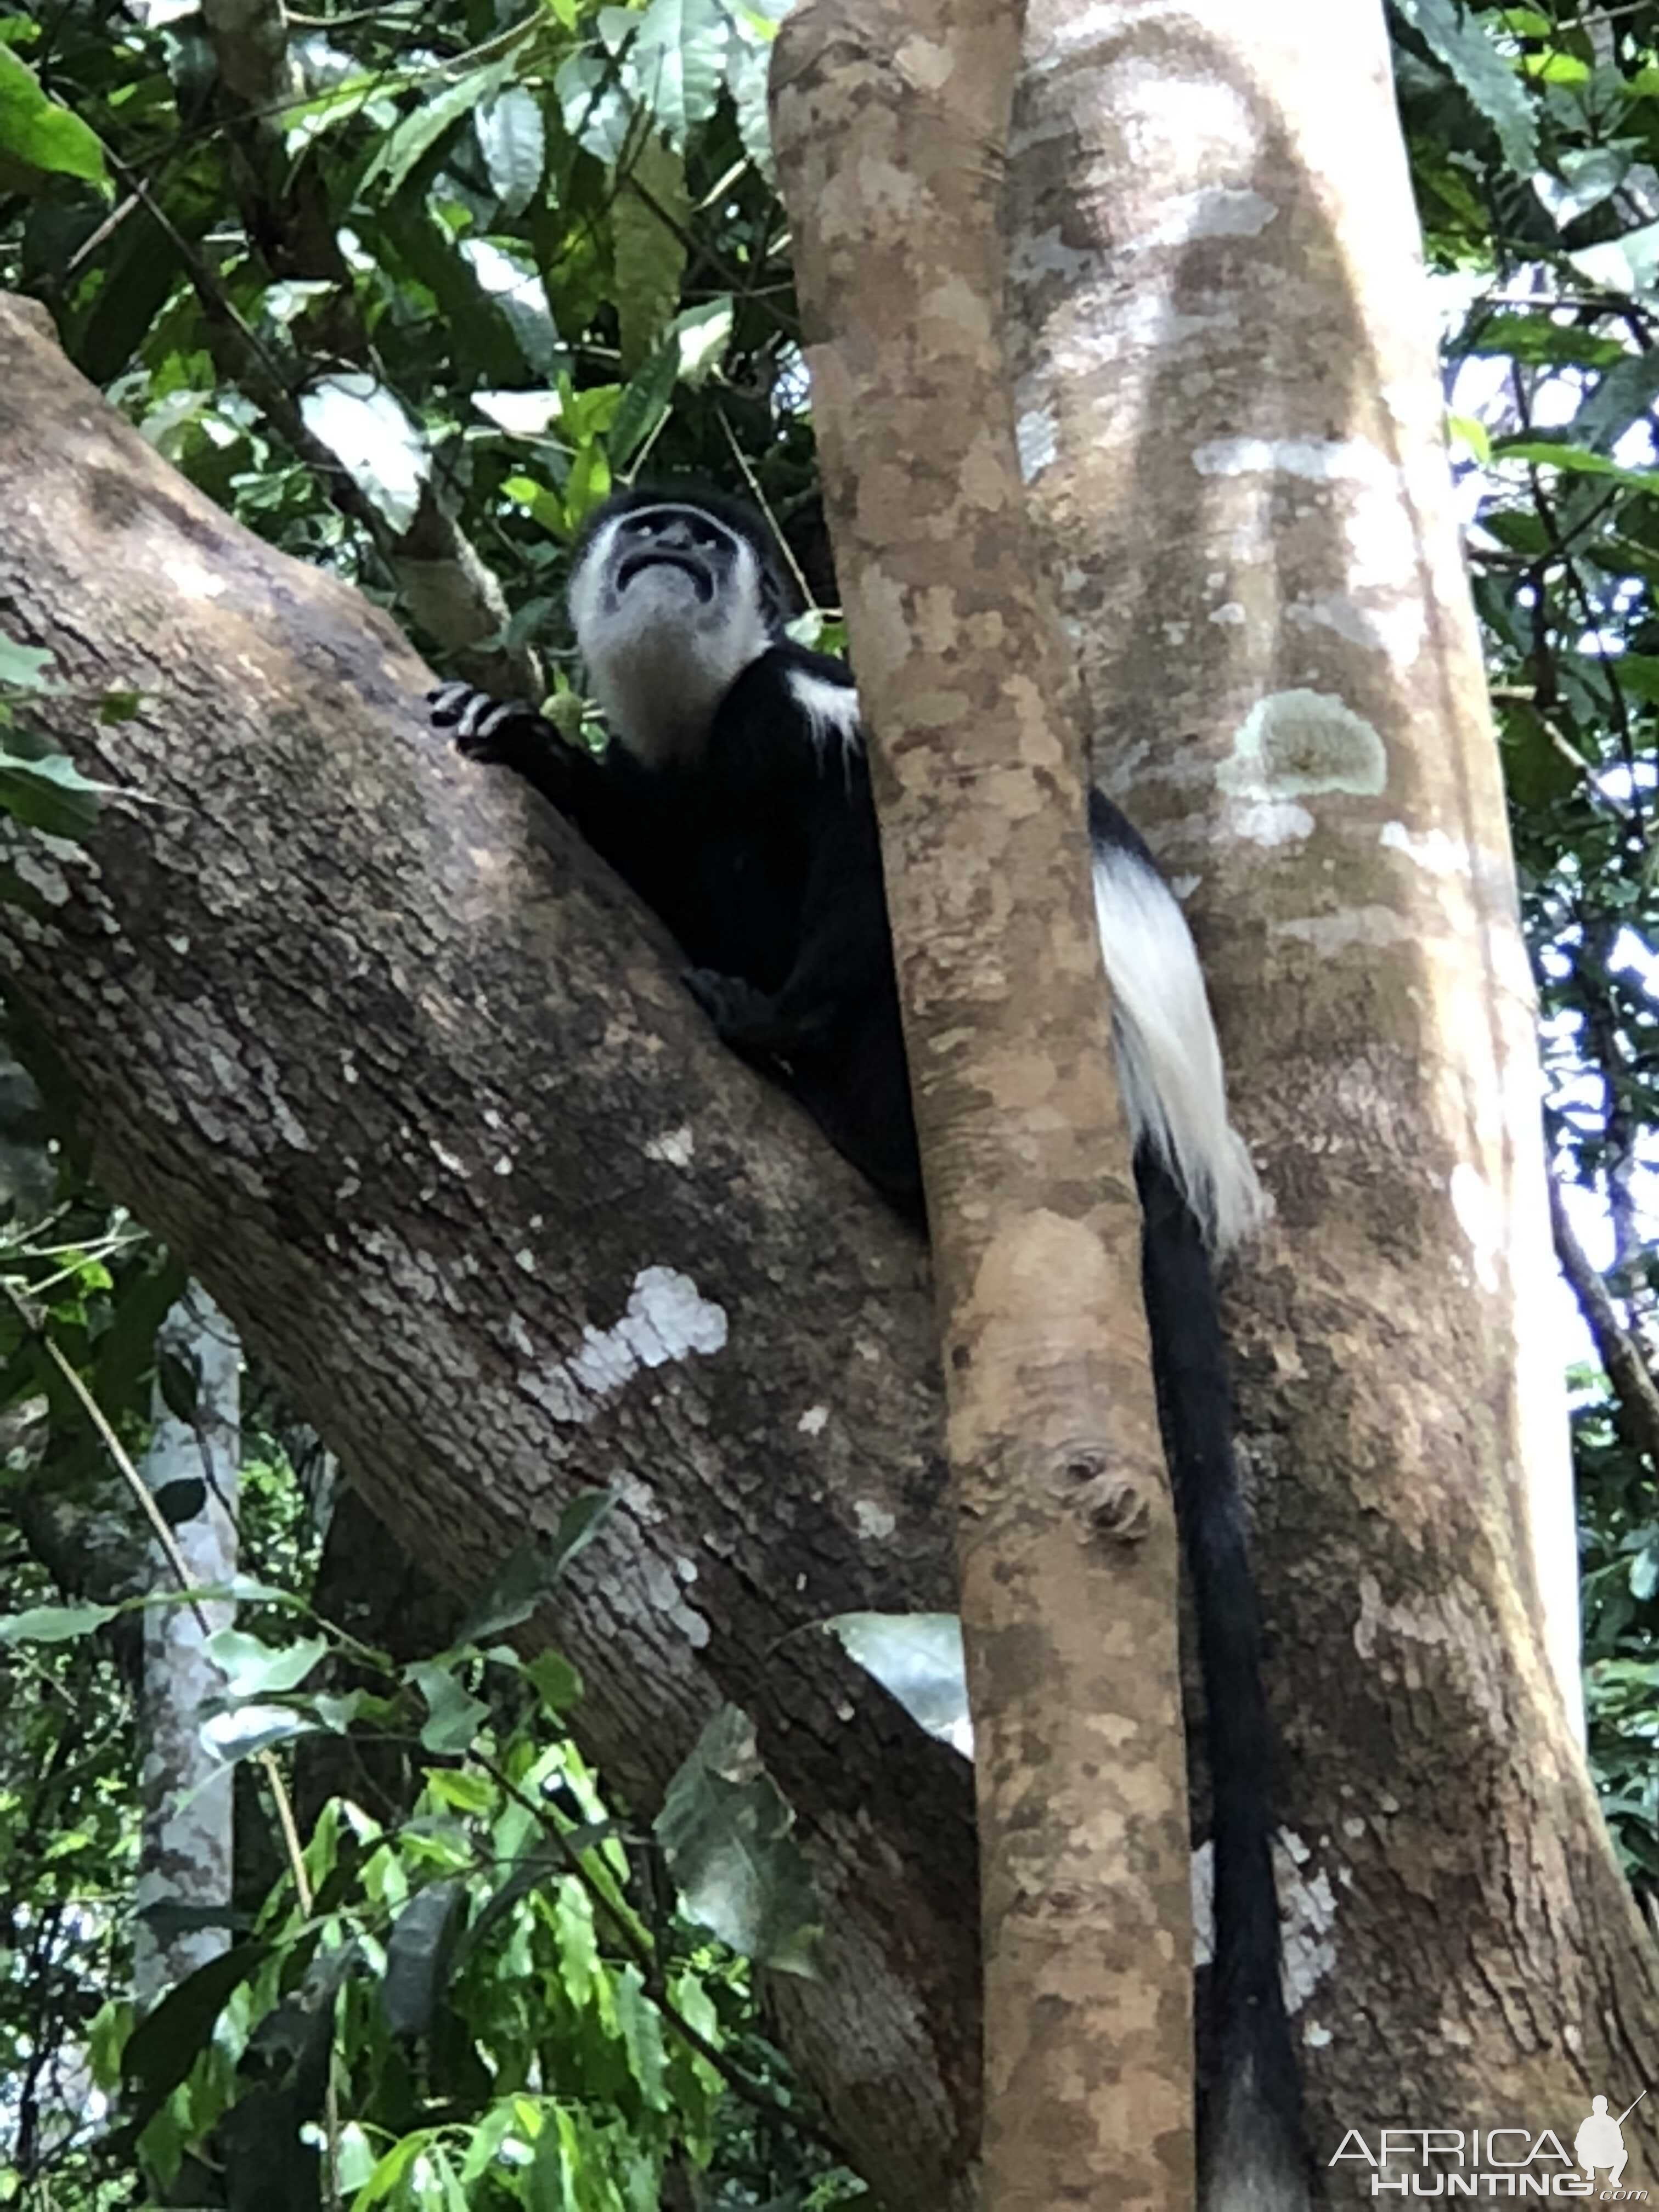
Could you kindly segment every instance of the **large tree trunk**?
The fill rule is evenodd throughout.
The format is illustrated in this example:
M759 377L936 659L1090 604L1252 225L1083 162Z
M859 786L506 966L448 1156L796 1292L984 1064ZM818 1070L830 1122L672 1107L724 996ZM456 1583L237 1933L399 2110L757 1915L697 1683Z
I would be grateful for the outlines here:
M88 769L124 789L84 849L6 837L36 907L0 908L0 962L83 1087L103 1176L197 1273L413 1550L468 1589L582 1486L615 1485L622 1502L562 1583L556 1637L586 1677L580 1724L608 1780L647 1810L721 1696L746 1707L816 1862L830 1934L823 1980L780 1988L793 2050L860 2164L901 2204L951 2206L977 2131L975 1892L969 1771L806 1624L846 1608L936 1609L954 1603L925 1255L793 1109L709 1040L660 935L590 854L515 781L463 765L421 726L425 672L391 625L335 580L264 549L186 486L74 374L27 312L0 303L0 625L56 651L65 693L35 718ZM89 702L111 685L143 691L134 720L100 724Z
M1283 1804L1294 1836L1290 1967L1324 2159L1349 2125L1526 2123L1571 2134L1597 2091L1620 2109L1659 2073L1659 1986L1573 1735L1574 1556L1557 1345L1539 1332L1536 1295L1548 1268L1531 1000L1479 653L1449 509L1437 383L1380 7L1372 0L1122 3L1081 18L1066 0L1033 0L1014 155L1012 267L1027 345L1019 391L1023 445L1083 659L1099 770L1191 892L1241 1109L1279 1206L1279 1225L1236 1286L1237 1362L1286 1749ZM1659 2148L1651 2099L1632 2119Z

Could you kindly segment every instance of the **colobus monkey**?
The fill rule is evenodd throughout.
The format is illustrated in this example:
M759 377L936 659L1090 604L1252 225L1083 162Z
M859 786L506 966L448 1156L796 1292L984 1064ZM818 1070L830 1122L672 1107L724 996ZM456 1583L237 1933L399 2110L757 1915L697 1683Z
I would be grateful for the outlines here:
M471 758L508 764L546 795L662 918L693 965L686 981L726 1042L778 1073L846 1155L901 1208L920 1214L921 1186L873 807L855 688L844 665L794 645L783 632L789 598L759 516L700 487L623 492L602 505L578 544L568 597L576 639L611 736L600 758L562 742L541 717L454 683L433 694L433 717ZM1212 1261L1260 1219L1265 1203L1244 1144L1228 1120L1222 1063L1194 948L1179 906L1134 829L1099 792L1089 799L1094 893L1113 1004L1114 1036L1144 1216L1143 1273L1160 1421L1195 1600L1213 1797L1215 1948L1202 2147L1206 2212L1294 2212L1307 2203L1297 2073L1280 1988L1279 1922L1270 1854L1272 1740L1261 1680L1259 1618L1231 1443L1231 1404Z

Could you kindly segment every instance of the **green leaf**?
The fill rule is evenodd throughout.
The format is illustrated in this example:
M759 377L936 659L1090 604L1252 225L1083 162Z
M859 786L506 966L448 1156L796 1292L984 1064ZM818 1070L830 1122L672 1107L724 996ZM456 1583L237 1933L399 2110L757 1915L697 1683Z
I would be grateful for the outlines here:
M46 689L45 672L54 657L50 649L27 646L0 630L0 685L16 690L37 693Z
M49 835L78 842L89 835L96 822L99 799L104 795L113 795L114 787L90 780L61 753L32 759L0 748L0 807L19 820Z
M117 1617L119 1607L84 1602L74 1605L37 1607L10 1616L0 1616L0 1644L13 1644L28 1641L52 1643L71 1641L88 1633Z
M1524 177L1538 167L1537 131L1534 108L1508 59L1498 50L1486 27L1487 19L1464 9L1458 0L1395 0L1401 17L1419 31L1425 44L1476 108L1493 125L1508 166Z
M734 304L729 295L684 311L676 318L672 328L681 379L694 389L699 387L720 362L730 342L734 319Z
M227 1677L226 1696L235 1703L294 1689L325 1654L327 1645L321 1635L306 1638L287 1646L273 1646L245 1632L233 1627L218 1631L207 1640L206 1651Z
M354 2191L361 2189L373 2176L376 2164L373 2146L364 2129L356 2122L346 2122L338 2130L335 2162L335 2179L338 2188Z
M665 2087L662 2023L657 2007L646 1996L642 1978L637 1967L630 1963L617 1976L614 1990L616 2016L628 2054L629 2068L639 2087L643 2103L650 2111L666 2111L669 2100Z
M256 1972L269 1954L268 1944L248 1942L209 1961L173 1988L131 2033L123 2052L123 2076L128 2087L128 2122L139 2130L190 2072L231 1995Z
M87 2032L86 2049L88 2070L96 2087L106 2092L118 2087L121 2079L123 2052L134 2022L134 2008L131 1999L113 1996L104 2001Z
M211 1714L203 1723L200 1733L204 1743L221 1765L230 1766L275 1746L318 1731L319 1723L308 1711L294 1705L247 1703L230 1711Z
M489 1706L465 1690L448 1665L436 1660L413 1663L404 1669L404 1677L416 1687L428 1705L428 1717L419 1735L423 1748L439 1754L458 1753L468 1749L489 1718Z
M491 300L511 331L521 361L541 382L550 382L568 366L569 358L559 338L540 272L532 259L515 245L487 237L463 240L461 249L482 291Z
M205 224L205 210L193 210L187 220L164 224L147 208L125 220L116 234L104 277L82 316L71 317L65 346L82 373L102 386L125 369L150 333L157 314L182 271L181 252L188 252Z
M1491 459L1491 438L1486 425L1476 417L1449 412L1447 418L1448 432L1452 440L1461 443L1477 463L1483 465Z
M1578 57L1559 51L1540 54L1529 54L1521 58L1520 67L1529 78L1546 83L1577 88L1589 84L1592 73L1589 64Z
M1653 704L1659 704L1659 658L1634 653L1608 655L1606 666L1626 696L1634 696Z
M545 1708L556 1717L580 1702L584 1692L579 1671L556 1650L544 1650L523 1663L521 1671L536 1689Z
M559 2106L544 2106L532 2162L526 2179L525 2203L527 2212L580 2212L580 2179L584 2164L570 2115Z
M472 2131L462 2163L461 2178L464 2184L475 2184L495 2162L507 2137L517 2131L517 2117L512 2100L502 2100L490 2108Z
M538 1830L525 1854L515 1862L509 1875L491 1894L458 1942L455 1956L457 1967L478 1948L488 1933L498 1922L532 1893L551 1884L560 1875L569 1872L570 1859L565 1851L542 1840Z
M396 196L416 165L459 122L509 82L517 65L516 56L507 54L442 88L425 100L389 134L365 171L359 191L366 195L372 185L384 181L387 195Z
M1502 313L1481 321L1466 344L1466 354L1476 356L1507 356L1530 365L1559 364L1609 368L1626 357L1626 349L1614 338L1601 336L1576 322L1563 325L1544 313Z
M7 46L0 45L0 150L40 170L70 175L108 189L109 182L102 147L95 132L67 109L45 94L31 70Z
M794 1815L760 1762L751 1723L740 1709L726 1705L710 1719L693 1751L670 1782L654 1827L686 1911L732 1948L768 1966L809 1978L814 1974L813 1954L822 1936L822 1917L805 1859L790 1833Z
M430 1883L410 1899L395 1919L386 1946L386 1965L380 1991L387 2021L394 2035L422 2037L430 2031L437 2002L445 1984L457 1913L466 1894L459 1881L446 1880Z
M434 218L426 207L396 199L382 210L379 229L388 252L384 257L396 271L404 273L432 295L452 345L470 366L477 366L491 383L511 386L523 375L524 357L510 322L484 289L448 227Z
M518 1547L500 1566L455 1634L457 1644L483 1644L528 1619L550 1592L559 1571L559 1562L550 1546L534 1535Z
M554 1541L558 1569L562 1572L590 1541L617 1504L618 1492L609 1488L590 1488L574 1494L561 1512Z
M394 2191L434 2137L435 2130L418 2130L401 2138L382 2156L369 2179L353 2200L352 2212L366 2212L368 2207L383 2201Z
M659 429L668 413L678 374L678 348L672 341L658 347L623 392L608 441L612 461L618 471L624 471Z
M1659 478L1642 471L1620 465L1604 455L1572 445L1537 436L1493 441L1493 457L1498 459L1516 459L1616 481L1634 490L1659 495Z
M683 145L688 130L713 115L724 76L729 31L728 19L720 0L649 0L628 54L629 70L641 101L673 140Z
M762 175L770 183L776 181L770 140L768 96L771 51L781 9L776 0L763 9L738 6L732 10L726 80L743 145Z
M157 1254L155 1261L143 1270L134 1268L125 1280L112 1322L100 1340L93 1370L93 1392L100 1406L112 1416L137 1406L141 1385L153 1362L156 1332L165 1316L182 1293L188 1278L180 1263Z
M631 377L662 336L678 307L686 263L685 232L691 214L684 155L653 133L640 143L611 211L616 299L623 368Z
M1601 453L1611 453L1629 429L1647 419L1656 398L1659 398L1659 347L1647 351L1629 355L1600 377L1566 428L1566 435L1575 443Z
M501 488L504 496L523 507L549 534L562 538L569 534L571 526L563 503L556 492L525 476L514 476L505 480Z
M1541 172L1534 179L1535 189L1559 228L1565 228L1615 193L1632 164L1633 147L1631 142L1566 149L1559 156L1559 178Z
M616 1504L616 1493L607 1490L587 1490L576 1493L563 1508L554 1535L534 1535L515 1548L496 1571L457 1632L457 1644L482 1644L527 1619L547 1599L569 1562L587 1545Z

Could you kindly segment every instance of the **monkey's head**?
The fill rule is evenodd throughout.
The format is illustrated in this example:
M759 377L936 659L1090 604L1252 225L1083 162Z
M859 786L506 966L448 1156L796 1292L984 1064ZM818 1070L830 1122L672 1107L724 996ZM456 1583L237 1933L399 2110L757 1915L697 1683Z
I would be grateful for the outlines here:
M579 542L569 586L569 614L593 695L605 713L613 739L653 766L696 759L714 711L739 674L782 635L788 598L763 518L744 505L699 490L695 497L667 487L618 493L595 512Z

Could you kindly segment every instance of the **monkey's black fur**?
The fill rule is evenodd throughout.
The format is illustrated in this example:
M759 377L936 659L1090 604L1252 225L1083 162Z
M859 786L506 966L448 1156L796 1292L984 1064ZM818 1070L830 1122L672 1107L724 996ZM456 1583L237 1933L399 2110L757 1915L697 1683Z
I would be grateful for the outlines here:
M788 598L758 516L699 487L624 493L601 507L579 547L572 580L572 617L613 733L602 759L564 744L539 716L453 684L434 694L434 717L472 757L506 763L549 798L665 922L691 964L687 981L725 1042L779 1074L836 1145L902 1211L921 1215L921 1183L869 775L851 678L842 664L793 645L782 633ZM1297 2070L1280 1988L1279 1922L1271 1858L1273 1739L1261 1678L1261 1630L1231 1442L1231 1408L1211 1251L1245 1229L1261 1198L1245 1152L1227 1121L1219 1061L1186 925L1141 839L1116 808L1097 792L1089 803L1097 897L1144 1219L1143 1273L1160 1421L1196 1607L1213 1799L1215 1946L1200 2141L1205 2212L1297 2212L1308 2203Z

